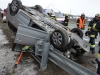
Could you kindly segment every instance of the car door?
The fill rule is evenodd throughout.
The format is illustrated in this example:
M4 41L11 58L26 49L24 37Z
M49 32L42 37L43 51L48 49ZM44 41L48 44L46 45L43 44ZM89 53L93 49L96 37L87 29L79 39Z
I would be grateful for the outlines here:
M31 27L24 25L19 25L18 28L17 32L14 43L20 44L23 45L27 45L34 46L36 42L36 41L41 40L46 40L46 38L49 34L44 30L40 29L42 28L37 28Z

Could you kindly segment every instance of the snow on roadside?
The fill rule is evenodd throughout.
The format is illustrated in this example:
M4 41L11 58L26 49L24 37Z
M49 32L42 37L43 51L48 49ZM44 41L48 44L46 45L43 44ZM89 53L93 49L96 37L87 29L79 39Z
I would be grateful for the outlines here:
M9 43L8 40L7 40L5 35L3 35L3 33L1 29L0 30L0 75L36 75L37 73L38 72L34 69L38 66L33 63L34 60L32 58L28 59L29 58L24 58L22 57L21 61L18 65L18 68L14 71L16 72L13 72L14 68L13 70L14 63L15 65L16 57L20 54L18 52L14 52L8 47L4 45Z
M3 34L2 30L0 30L0 47L3 46L3 45L8 43L8 40L6 40L6 36L4 35Z

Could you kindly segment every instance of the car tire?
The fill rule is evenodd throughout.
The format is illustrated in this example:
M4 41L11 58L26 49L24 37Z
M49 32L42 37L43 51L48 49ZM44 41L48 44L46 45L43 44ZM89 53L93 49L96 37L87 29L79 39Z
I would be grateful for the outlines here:
M74 42L75 41L71 40L70 41L66 47L62 49L62 52L66 52L66 51L71 49L74 44Z
M81 37L82 39L83 37L83 33L81 29L77 28L74 28L70 31L74 33L75 33Z
M41 13L43 13L43 9L40 5L36 5L35 4L34 9L40 12Z
M19 0L13 0L11 4L10 5L10 13L12 16L16 15L20 8L21 10L22 6L22 2Z
M64 51L69 42L69 37L65 31L61 30L56 30L51 34L50 39L51 44L55 47L53 48L55 48L61 51L62 53Z

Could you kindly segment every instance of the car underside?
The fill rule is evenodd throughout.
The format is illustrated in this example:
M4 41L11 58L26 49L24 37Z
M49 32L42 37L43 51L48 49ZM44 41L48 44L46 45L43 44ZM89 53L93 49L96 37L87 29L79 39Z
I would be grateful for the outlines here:
M71 29L67 28L58 22L54 20L53 20L48 16L43 13L42 8L40 5L35 5L34 7L30 7L22 5L21 1L19 0L13 0L12 3L9 4L7 10L7 20L8 26L10 29L14 34L16 36L15 39L14 43L21 44L21 45L25 45L34 46L35 48L35 43L39 40L51 42L49 43L56 49L62 52L64 52L64 55L67 56L69 55L68 52L69 51L76 56L80 56L84 54L85 52L89 52L89 50L87 48L85 41L83 39L83 33L80 29L76 28Z

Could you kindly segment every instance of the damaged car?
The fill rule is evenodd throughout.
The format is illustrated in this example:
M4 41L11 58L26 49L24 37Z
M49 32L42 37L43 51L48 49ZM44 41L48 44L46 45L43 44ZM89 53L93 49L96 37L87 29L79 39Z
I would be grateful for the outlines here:
M83 33L80 29L76 28L71 29L67 28L58 22L52 19L48 16L44 14L43 9L40 5L36 5L33 7L29 7L21 4L23 3L19 0L13 0L12 2L8 4L7 11L7 22L9 29L13 32L15 36L15 41L13 42L19 44L24 45L35 46L35 43L39 40L51 42L49 43L56 49L62 52L67 52L67 50L69 50L76 55L79 56L83 55L85 52L89 52L89 49L88 51L85 41L81 38L83 38Z

